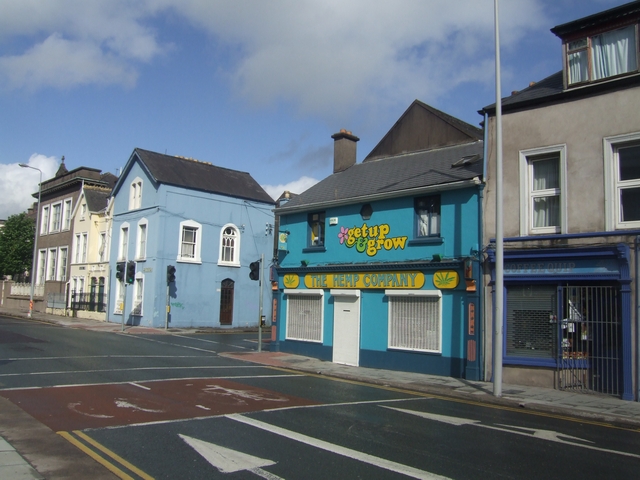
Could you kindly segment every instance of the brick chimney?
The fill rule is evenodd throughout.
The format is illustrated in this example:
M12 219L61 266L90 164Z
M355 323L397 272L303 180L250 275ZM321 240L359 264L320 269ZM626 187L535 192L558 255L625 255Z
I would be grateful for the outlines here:
M337 173L347 169L356 163L356 143L360 140L349 131L341 129L339 133L332 135L334 142L334 166L333 173Z

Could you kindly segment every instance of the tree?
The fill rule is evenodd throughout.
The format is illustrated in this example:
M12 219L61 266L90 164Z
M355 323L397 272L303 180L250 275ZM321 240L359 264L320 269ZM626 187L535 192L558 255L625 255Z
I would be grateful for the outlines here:
M19 214L10 216L0 230L0 275L6 275L19 276L31 271L32 260L34 244L35 222L23 212Z

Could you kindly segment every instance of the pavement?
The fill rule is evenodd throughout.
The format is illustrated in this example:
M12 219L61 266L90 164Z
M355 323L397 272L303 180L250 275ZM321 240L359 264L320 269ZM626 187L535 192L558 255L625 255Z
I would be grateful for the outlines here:
M269 333L264 333L265 346L262 352L225 353L220 355L253 363L355 382L423 393L455 400L503 407L610 425L640 432L640 401L625 401L613 396L530 386L502 384L501 396L495 396L493 383L424 374L349 366L282 352L268 352ZM0 403L0 478L8 480L21 479L67 479L94 478L93 473L91 477L56 475L55 469L44 472L32 458L38 458L28 446L18 440L14 443L12 434L4 428L2 411L5 407ZM34 312L31 320L56 324L63 327L116 332L123 332L121 324ZM125 326L124 333L139 334L207 333L216 330L205 328L177 329L162 329L134 326ZM0 307L0 315L27 319L27 312ZM80 456L87 457L78 451ZM116 478L107 476L100 478Z

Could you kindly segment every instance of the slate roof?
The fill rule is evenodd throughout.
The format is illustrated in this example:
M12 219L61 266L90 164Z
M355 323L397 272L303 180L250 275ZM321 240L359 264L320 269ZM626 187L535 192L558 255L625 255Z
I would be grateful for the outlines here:
M354 165L344 171L333 174L292 199L281 207L275 210L277 214L335 202L346 203L350 200L357 201L378 195L400 196L407 195L413 190L424 187L440 185L445 189L450 184L483 176L483 141L476 141L459 145L415 152L373 160ZM464 158L468 158L466 162L459 162ZM452 166L457 162L463 165Z
M87 205L88 210L91 212L98 212L104 210L107 206L109 197L111 192L107 190L101 190L89 188L84 188L84 194Z
M248 200L271 204L276 204L269 194L253 179L249 173L215 166L210 163L179 157L162 154L137 148L134 151L152 178L158 183Z

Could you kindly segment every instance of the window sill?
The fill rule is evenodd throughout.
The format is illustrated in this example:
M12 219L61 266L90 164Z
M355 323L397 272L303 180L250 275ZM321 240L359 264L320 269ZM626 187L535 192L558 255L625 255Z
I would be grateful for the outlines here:
M312 247L303 248L302 253L315 253L326 252L326 248L323 246L314 246Z
M176 261L182 263L201 264L202 264L202 261L199 259L190 259L182 258L178 257Z
M444 238L442 237L430 237L426 238L419 238L408 241L408 245L412 246L429 245L439 245L444 243Z
M218 266L225 267L240 268L241 266L241 265L236 263L222 262L218 262Z

